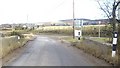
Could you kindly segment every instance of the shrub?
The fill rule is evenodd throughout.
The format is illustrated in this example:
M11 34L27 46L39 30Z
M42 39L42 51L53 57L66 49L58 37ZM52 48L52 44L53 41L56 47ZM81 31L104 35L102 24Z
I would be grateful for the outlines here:
M1 37L5 37L5 35L3 34L1 34Z
M21 37L19 38L24 38L24 37L20 32L16 32L14 31L12 32L11 32L10 36L16 35Z

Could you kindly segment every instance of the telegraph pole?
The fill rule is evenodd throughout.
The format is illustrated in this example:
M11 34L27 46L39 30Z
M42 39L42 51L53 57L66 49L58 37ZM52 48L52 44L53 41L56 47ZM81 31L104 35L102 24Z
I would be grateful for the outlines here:
M101 28L100 27L101 21L99 21L99 37L100 39Z
M74 0L73 1L73 40L75 37L74 32L75 30L74 23L75 25L74 20L75 15L74 12Z
M118 9L118 18L119 22L118 23L118 57L120 57L120 49L119 51L120 47L120 4L119 2ZM120 58L117 60L119 60L118 63L120 66ZM120 0L117 1L120 2Z
M14 30L13 24L12 23L12 33ZM12 21L13 23L13 20Z
M82 36L83 29L83 20L81 20L81 38L83 35Z
M27 15L27 19L26 23L28 23L28 13Z
M119 42L119 34L118 36L119 31L119 27L120 23L118 26L118 30L117 31L116 22L116 10L118 6L119 8L120 0L117 2L117 3L116 5L116 0L114 0L113 11L112 15L113 17L113 24L114 22L113 30L114 34L113 32L113 40L112 53L112 57L115 57L116 55L116 50L118 44L119 44L118 40ZM118 12L119 14L119 11ZM119 15L118 16L119 18ZM118 53L119 53L119 52L118 51Z
M120 21L120 3L118 6L118 18ZM120 0L117 0L119 1L120 1Z

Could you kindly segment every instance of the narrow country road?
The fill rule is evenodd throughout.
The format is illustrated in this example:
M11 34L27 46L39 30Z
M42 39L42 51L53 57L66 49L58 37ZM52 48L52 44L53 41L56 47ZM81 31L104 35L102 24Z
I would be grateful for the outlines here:
M55 39L48 36L37 36L37 38L33 41L31 41L26 44L26 48L20 56L13 60L14 59L9 60L8 62L3 65L6 66L108 66L108 64L103 61L88 55L88 54L83 53L82 51L78 49L73 47L66 43L62 43L58 40Z

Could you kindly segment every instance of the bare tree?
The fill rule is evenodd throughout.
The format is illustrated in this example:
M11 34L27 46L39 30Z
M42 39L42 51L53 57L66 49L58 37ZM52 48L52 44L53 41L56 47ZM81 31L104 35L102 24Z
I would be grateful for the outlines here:
M108 18L110 23L111 23L113 27L112 26L113 32L116 31L117 31L119 35L118 36L118 57L120 57L120 20L117 19L117 12L116 14L119 4L120 4L120 0L116 1L118 0L97 0L98 5L99 5L101 10L105 13ZM120 58L118 58L118 65L120 65ZM119 9L120 11L120 6ZM118 29L117 27L118 24ZM102 5L101 3L102 1Z
M99 5L101 10L104 12L108 19L111 19L112 13L111 9L112 10L111 4L111 0L110 2L107 0L96 0L98 4Z
M113 28L113 32L117 30L116 25L117 20L118 21L116 18L116 11L118 6L120 2L120 1L112 0L96 0L98 4L100 7L100 8L105 14L109 20L110 24L111 23L113 27L111 28Z
M109 33L109 42L113 41L112 40L112 36L113 28L111 20L112 16L112 5L114 1L113 0L109 1L111 0L95 0L98 4L101 10L104 12L104 16L108 18L109 24L111 24L111 26L108 26L106 23L106 27L105 31L106 29L105 35L106 34L107 36ZM106 31L107 28L108 30L107 29Z

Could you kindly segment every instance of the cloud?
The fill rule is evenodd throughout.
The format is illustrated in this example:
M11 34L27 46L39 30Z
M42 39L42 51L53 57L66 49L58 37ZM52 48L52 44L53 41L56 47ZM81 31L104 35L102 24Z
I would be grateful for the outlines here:
M72 0L0 0L0 6L3 6L1 7L0 7L1 11L0 16L0 23L22 23L31 22L29 23L35 22L50 21L64 19L72 18ZM75 0L75 17L78 18L88 18L92 19L97 18L101 18L100 13L101 13L98 7L94 1L90 0ZM27 19L27 14L28 16L28 22Z

